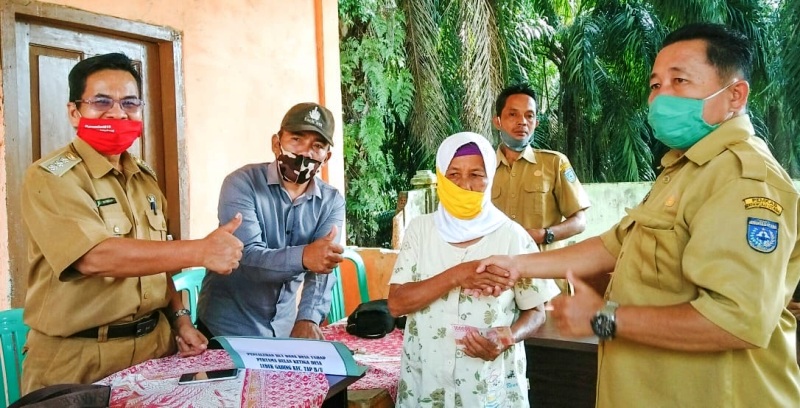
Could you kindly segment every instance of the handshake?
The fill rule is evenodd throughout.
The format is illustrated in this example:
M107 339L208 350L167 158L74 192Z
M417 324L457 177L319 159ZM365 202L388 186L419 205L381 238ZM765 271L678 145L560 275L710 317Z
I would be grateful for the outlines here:
M493 256L483 260L466 262L456 266L448 270L457 274L457 282L466 296L498 296L504 291L512 288L520 277L519 272L510 265L510 257L505 257ZM504 264L496 261L509 259Z

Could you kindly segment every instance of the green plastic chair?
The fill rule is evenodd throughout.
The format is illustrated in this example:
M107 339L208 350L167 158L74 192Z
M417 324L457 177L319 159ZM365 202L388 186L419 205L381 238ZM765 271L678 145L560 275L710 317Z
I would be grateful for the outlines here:
M197 313L197 305L199 294L206 271L206 269L202 267L198 267L194 268L188 268L173 276L175 287L177 291L187 291L189 303L188 307L191 312L191 317L192 323L196 325Z
M22 370L22 362L24 358L22 352L29 328L23 321L23 308L16 308L14 309L0 311L0 364L0 369L2 372L2 382L0 382L0 406L7 406L16 401L20 398L20 385Z
M343 286L340 267L336 266L331 274L335 277L335 282L332 291L332 296L331 309L328 316L328 322L331 323L341 320L346 316L346 312L344 299ZM369 301L368 287L366 269L363 260L357 252L347 247L343 252L343 257L354 264L358 281L361 303Z

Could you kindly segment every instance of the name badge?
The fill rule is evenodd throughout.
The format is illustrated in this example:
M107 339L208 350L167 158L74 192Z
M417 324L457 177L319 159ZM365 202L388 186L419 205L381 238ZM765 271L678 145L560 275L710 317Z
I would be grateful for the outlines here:
M95 200L97 207L100 207L109 205L117 203L116 199L112 197L108 197L110 198L104 198L96 200Z

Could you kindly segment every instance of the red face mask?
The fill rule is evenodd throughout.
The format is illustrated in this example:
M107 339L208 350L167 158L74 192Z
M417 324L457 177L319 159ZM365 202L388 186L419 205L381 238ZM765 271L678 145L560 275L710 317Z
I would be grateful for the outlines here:
M93 148L100 153L107 156L120 154L129 148L133 143L141 134L143 125L141 121L133 120L111 119L92 119L81 117L77 129L77 135L86 142Z

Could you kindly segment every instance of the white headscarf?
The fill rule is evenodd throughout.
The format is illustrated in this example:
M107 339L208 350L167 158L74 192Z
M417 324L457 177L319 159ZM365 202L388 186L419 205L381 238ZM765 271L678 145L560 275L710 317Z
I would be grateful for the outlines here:
M457 218L450 214L440 202L437 210L433 215L436 228L446 242L453 243L463 242L482 237L494 231L507 221L508 217L493 205L491 201L491 191L494 175L496 171L496 153L487 139L479 134L471 132L462 132L450 136L444 140L438 149L436 157L436 166L439 172L444 175L457 150L462 146L469 143L475 143L479 148L484 164L487 177L487 184L484 193L482 210L475 218L467 220Z

